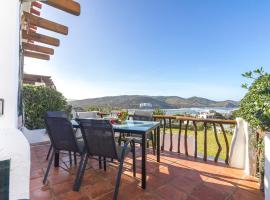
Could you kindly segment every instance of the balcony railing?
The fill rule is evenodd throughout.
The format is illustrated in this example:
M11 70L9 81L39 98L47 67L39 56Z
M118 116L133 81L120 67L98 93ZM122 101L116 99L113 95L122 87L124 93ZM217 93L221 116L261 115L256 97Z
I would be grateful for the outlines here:
M225 150L226 152L225 163L228 164L229 158L229 143L228 139L227 134L223 125L226 124L233 125L237 124L235 120L208 119L204 119L192 117L178 116L158 115L154 115L154 119L160 121L163 129L162 142L161 150L164 150L164 146L165 142L166 134L169 134L170 142L169 151L172 151L173 147L173 132L172 130L174 125L178 124L178 133L177 148L177 152L180 153L180 145L181 135L184 134L184 143L185 155L189 157L188 146L188 130L190 125L193 126L194 136L195 141L194 150L194 158L198 158L198 129L197 124L199 123L203 124L204 132L203 130L204 135L203 148L204 149L203 156L203 160L207 162L207 147L208 145L207 140L209 125L213 127L215 139L218 148L215 156L214 161L217 162L220 156L222 150L222 146L219 140L218 136L217 127L219 126L225 142ZM169 133L167 133L166 129L169 129Z
M155 121L160 121L161 125L162 132L161 141L161 150L164 151L165 142L168 137L165 136L169 134L169 147L169 151L172 151L174 146L175 142L173 142L173 135L174 135L173 131L177 130L177 153L182 153L180 150L182 134L184 138L184 154L187 156L192 156L189 154L188 141L188 132L190 129L193 130L194 144L194 158L199 157L198 150L198 124L203 127L203 160L207 162L208 156L208 142L207 140L209 132L208 130L212 127L214 136L217 147L217 151L214 158L215 163L219 161L219 160L222 149L225 148L225 163L228 164L229 160L229 154L230 148L229 141L227 135L228 134L225 130L224 125L229 125L236 126L236 120L209 119L205 119L192 117L181 116L169 115L153 115ZM220 140L219 140L217 128L219 127L220 131L221 132L225 142L225 146L221 144ZM99 112L101 113L97 113L102 117L109 114ZM129 116L132 117L132 115Z

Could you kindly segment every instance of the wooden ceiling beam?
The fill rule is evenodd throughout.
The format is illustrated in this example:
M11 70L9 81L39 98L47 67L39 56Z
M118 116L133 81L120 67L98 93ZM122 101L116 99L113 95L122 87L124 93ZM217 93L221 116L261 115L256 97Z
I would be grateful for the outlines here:
M48 20L31 14L26 12L24 12L24 16L26 21L28 21L31 25L46 29L47 30L53 31L62 34L67 35L68 33L68 27L65 26Z
M42 4L38 2L32 2L31 5L32 7L36 7L40 9L42 8Z
M45 54L38 53L29 51L24 51L24 56L38 59L46 60L50 60L50 56Z
M30 8L30 13L35 15L40 16L40 11L37 10L33 8Z
M42 43L54 46L59 46L60 44L60 40L49 36L43 35L38 33L32 32L27 33L27 31L26 30L22 30L22 38L24 39L31 40Z
M33 51L40 53L42 53L52 55L54 54L54 49L38 45L28 43L24 42L22 44L23 49Z
M49 0L42 2L44 3L51 6L61 10L77 16L81 15L80 14L81 8L80 10L80 5L79 3L72 0Z
M33 25L29 24L29 28L35 30L37 30L37 27Z

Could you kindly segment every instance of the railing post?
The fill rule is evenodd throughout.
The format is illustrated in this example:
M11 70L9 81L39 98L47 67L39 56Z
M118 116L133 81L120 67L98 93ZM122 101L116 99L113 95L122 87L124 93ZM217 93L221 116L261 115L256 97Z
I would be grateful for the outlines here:
M178 140L178 153L180 153L180 144L181 138L182 124L182 120L180 120L179 123L179 127Z
M207 124L208 123L204 122L204 156L203 160L206 161L207 161Z
M188 130L189 120L187 120L185 131L185 155L188 156L188 148L187 144L188 140L187 142L187 136Z
M194 128L195 140L195 146L194 153L194 157L197 158L197 125L195 121L193 121Z
M226 154L225 163L228 164L229 164L229 145L226 133L222 123L220 123L220 125L224 138L226 146Z
M171 118L169 118L169 122L170 136L170 149L168 150L172 151L173 145L172 132L172 125Z
M218 146L218 150L216 155L215 158L215 162L217 162L221 151L222 149L221 145L219 141L216 128L216 124L214 123L213 122L214 132L215 138Z

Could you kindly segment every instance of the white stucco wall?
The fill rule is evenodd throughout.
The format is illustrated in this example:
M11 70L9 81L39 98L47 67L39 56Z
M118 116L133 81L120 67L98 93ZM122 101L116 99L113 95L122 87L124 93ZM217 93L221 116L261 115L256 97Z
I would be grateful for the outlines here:
M18 85L19 47L19 11L19 7L20 3L19 0L10 0L5 2L4 9L1 9L0 16L1 31L0 32L0 98L3 98L5 100L4 107L5 114L2 116L0 116L0 129L8 129L17 127L17 101Z
M11 161L10 172L10 177L9 194L10 200L25 199L29 198L30 167L30 146L23 134L17 129L18 119L17 112L19 68L19 41L20 33L19 35L20 23L20 0L8 0L3 3L0 15L0 22L1 26L0 33L0 98L4 98L4 115L0 117L0 161L9 159Z

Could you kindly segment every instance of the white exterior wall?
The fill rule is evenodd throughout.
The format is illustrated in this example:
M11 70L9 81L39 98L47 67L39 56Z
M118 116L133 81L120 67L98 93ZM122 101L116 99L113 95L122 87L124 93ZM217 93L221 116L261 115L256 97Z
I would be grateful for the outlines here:
M8 129L17 127L17 106L18 84L19 60L19 18L19 4L20 4L19 0L9 0L5 2L0 13L0 22L1 26L0 37L0 98L3 98L5 100L4 107L4 115L0 117L0 129Z
M17 112L19 68L19 54L20 6L20 0L8 0L3 3L0 13L0 22L1 26L0 37L0 98L4 98L4 115L0 117L0 160L11 160L10 171L10 177L9 194L10 200L25 199L29 199L30 166L30 146L23 134L17 129L18 119Z

